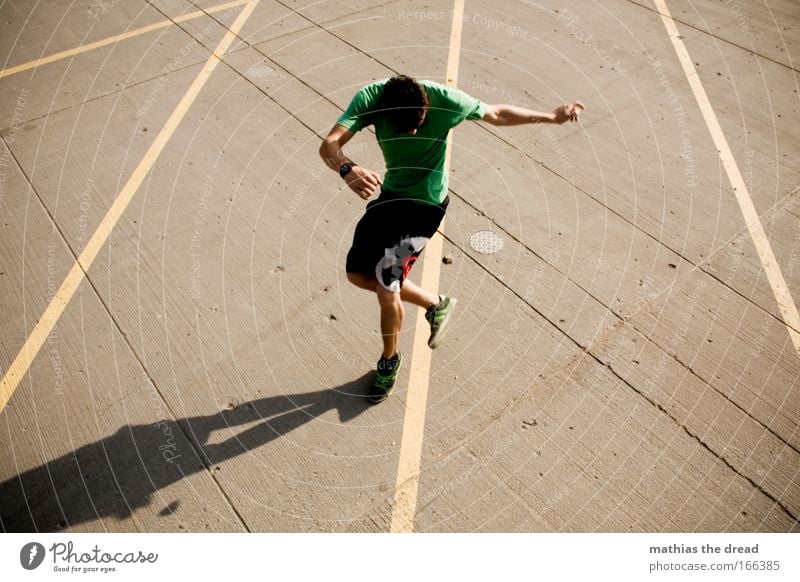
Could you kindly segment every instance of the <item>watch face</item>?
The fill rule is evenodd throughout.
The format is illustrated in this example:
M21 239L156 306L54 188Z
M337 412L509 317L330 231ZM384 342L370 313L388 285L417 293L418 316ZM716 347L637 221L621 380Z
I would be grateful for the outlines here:
M339 172L341 177L343 177L347 175L352 169L352 165L348 163L344 163L340 168Z

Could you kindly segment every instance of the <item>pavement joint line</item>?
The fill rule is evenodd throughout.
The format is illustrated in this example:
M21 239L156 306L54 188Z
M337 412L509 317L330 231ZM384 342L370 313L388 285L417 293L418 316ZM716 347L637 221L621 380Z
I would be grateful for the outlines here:
M14 392L85 277L87 272L138 189L157 160L216 67L221 61L217 54L224 54L260 0L250 0L227 32L194 80L115 199L108 211L89 240L6 372L0 381L0 412L4 409Z
M313 88L305 81L298 77L259 48L258 45L288 36L299 32L316 28L333 36L339 38L306 17L302 17L310 23L308 27L287 33L253 44L242 37L237 36L244 46L228 52L226 56L238 53L251 49L285 72L291 77L285 83L274 88L275 93L285 87L295 79L310 91L337 108L341 110L330 98ZM307 129L314 135L321 139L325 136L315 130L291 111L268 92L256 84L242 72L237 69L225 59L222 59L223 64L227 66L232 72L254 88L301 125ZM179 28L205 48L209 49L201 40L196 38L187 30L178 25ZM219 24L224 27L222 23L209 13L209 17ZM160 12L160 8L150 3L150 0L145 0L154 8ZM292 12L299 15L295 10L281 4Z
M333 23L346 24L350 21L340 22L348 16L340 17L326 21L317 22L300 12L308 7L295 9L279 0L275 0L275 2L309 23L310 26L252 44L244 38L239 37L245 46L228 53L230 55L250 48L290 75L293 78L273 90L278 91L294 80L299 82L310 91L342 112L342 109L331 98L317 90L306 81L296 75L285 66L263 51L259 46L277 39L314 29L327 34L375 62L386 69L396 74L399 73L396 69L333 32L325 26ZM325 137L308 125L263 89L259 87L250 79L226 61L223 61L233 72L250 84L312 133L320 138ZM369 7L347 15L349 16L382 7L398 2L398 0L391 0L383 4ZM369 128L364 130L374 134L374 130ZM158 6L150 5L159 10ZM220 22L213 17L215 21Z
M18 126L38 121L54 115L80 107L86 104L94 102L109 96L118 94L128 89L154 81L196 66L205 60L201 58L196 61L177 67L171 70L163 71L151 77L145 78L86 99L80 102L65 106L19 122ZM172 20L167 17L169 21L174 23L179 29L191 37L202 48L211 51L201 40L195 37L187 30L179 26L179 22L189 21L188 14L181 20ZM209 9L208 17L213 18L212 13L220 12L236 4L245 3L251 0L241 0L233 2ZM254 46L248 44L226 52L226 57L250 48L256 50ZM272 37L262 42L270 42L298 32L294 31ZM234 72L252 84L252 82L229 64L225 62ZM10 127L0 128L0 136L9 131ZM156 6L148 4L166 17L167 15ZM214 18L219 25L228 30L220 21ZM198 17L203 15L203 11L201 10L196 13ZM262 91L267 97L272 98ZM252 86L258 89L257 85ZM309 25L309 29L314 27Z
M708 256L697 262L685 256L681 250L675 250L658 237L654 235L637 223L625 217L617 210L609 206L603 201L552 168L548 164L537 159L490 127L480 124L479 128L493 136L524 157L540 164L543 168L559 178L578 191L599 204L607 211L612 213L631 226L638 232L652 239L656 244L673 253L693 267L685 274L645 303L635 312L624 319L629 319L660 297L693 274L696 270L700 270L711 277L758 309L783 325L800 333L800 328L794 327L737 289L728 284L713 273L703 268L711 259L719 254L732 242L748 229L749 225L722 243ZM534 250L506 230L493 219L489 219L509 236L521 244L529 251L563 275L561 271L542 257ZM796 188L763 212L763 217L773 214L779 206L800 189ZM477 211L483 214L481 210L469 202L465 197L458 196L466 203ZM626 0L636 6L657 12L651 8L639 4L634 0ZM568 279L574 284L594 298L591 294L576 281ZM621 194L612 189L613 194ZM590 123L595 123L599 120L594 120Z
M643 312L664 295L672 291L680 284L699 271L715 280L733 293L746 301L750 305L781 324L785 326L785 322L748 296L728 284L706 268L711 260L726 250L731 243L737 240L748 231L746 226L721 243L718 248L701 261L696 263L665 244L660 239L652 238L659 244L669 251L674 253L691 266L686 273L676 278L667 286L658 292L646 301L640 303L637 309L625 316L618 314L608 305L585 288L577 281L571 278L531 247L493 219L483 214L481 210L460 194L453 192L456 197L491 221L494 226L565 278L621 320L629 322L637 315ZM791 214L789 210L781 206L800 190L796 188L775 203L763 213L764 217L773 216L781 210ZM651 236L634 223L628 223L643 234ZM602 204L588 193L576 185L576 189ZM554 170L550 170L562 179L567 180ZM612 208L602 205L611 212L616 213Z
M717 40L743 50L760 58L790 70L796 73L800 73L800 70L794 68L791 63L791 58L787 52L787 57L790 61L789 65L773 58L757 52L751 48L743 46L715 34L709 30L701 28L688 22L670 16L669 18L673 21L707 35ZM660 13L660 10L655 10L650 6L641 3L635 0L626 0L631 4L653 12Z
M255 50L260 53L263 54L261 51L256 48ZM315 92L318 94L320 93L317 91L313 91ZM360 53L364 51L360 51L360 49L358 49ZM340 38L334 34L335 37ZM324 27L323 30L325 30ZM329 32L331 31L326 31ZM256 47L251 47L254 48ZM246 48L245 46L244 48ZM323 97L324 99L324 96Z
M349 19L356 15L388 6L392 4L396 4L405 5L403 0L389 0L381 4L373 5L368 5L364 8L350 12L348 14L327 20L323 20L316 24L323 29L325 26L333 24L337 26L350 23ZM313 6L313 4L300 9L300 11L305 10Z
M413 531L413 512L409 521L408 515L408 511L409 510L405 509L405 515L398 516L399 508L402 505L409 505L416 496L416 490L418 486L419 478L419 467L417 467L417 473L404 475L401 470L398 470L397 487L397 491L395 495L395 503L392 514L392 531ZM727 461L718 455L703 442L701 441L685 427L681 424L675 419L666 411L662 411L671 419L675 422L688 434L696 439L708 450L715 456L719 458L723 461L726 465L731 466ZM604 365L591 351L592 345L586 346L587 347L582 346L576 341L569 336L569 334L565 334L580 347L583 352L584 353L597 361L600 365ZM616 373L610 365L605 367L607 367L619 380L627 385L636 392L642 395L646 400L650 401L648 397L637 390ZM693 266L692 272L697 269L700 269L700 265L703 263L696 264L692 261L688 260L679 253L676 253ZM617 323L623 323L623 324L627 322L627 318L623 318L618 315L609 309L610 313L621 320ZM426 362L423 358L422 366L427 368L428 371L430 368L430 362L429 357ZM549 319L539 312L531 305L529 303L529 306L547 321L551 321ZM605 333L602 334L602 337L605 337L606 333L612 332L617 326L612 325L611 328L608 328ZM680 362L681 365L686 368L687 371L694 375L695 375L691 368ZM416 328L417 330L424 329L424 320L420 325L419 321ZM414 385L410 378L409 383L409 395L411 394L412 388ZM697 375L698 378L713 389L716 390L712 385L701 378ZM776 437L783 442L786 442L771 430L767 429L772 434ZM755 485L753 481L740 473L734 468L735 471L743 477ZM489 129L483 128L500 139L503 140L502 136L498 136L493 132ZM401 465L400 469L403 469L402 460L403 453L402 448L402 442L401 444ZM421 424L424 424L424 411L420 416ZM405 437L406 430L405 426L408 419L408 415L404 424L403 433ZM661 410L661 406L651 400L651 404L653 404ZM425 285L425 281L424 279L425 275L424 268L423 269L423 288ZM554 324L550 322L559 332L564 333ZM428 252L426 258L431 259L431 254L432 253ZM771 498L773 497L769 493L762 491L766 495ZM452 81L450 73L448 74L448 82ZM713 274L705 272L710 276L716 279ZM548 167L548 170L552 171L560 176L558 173ZM532 249L528 249L535 254L533 255L539 256ZM645 235L651 236L648 232L643 231ZM599 300L593 296L589 293L590 296L599 302ZM717 252L726 246L723 244ZM406 490L402 496L401 494L401 490ZM728 287L728 285L721 281L719 282ZM417 343L415 335L415 348ZM782 506L784 510L786 510L786 506ZM524 248L528 248L527 246L523 244ZM740 234L742 233L737 233L737 238ZM704 262L705 262L711 257L708 257ZM663 350L661 346L656 346ZM429 244L429 250L430 252L431 247ZM470 254L465 253L466 257ZM659 294L660 297L663 293L663 292ZM790 333L793 331L789 328ZM501 283L505 285L505 283L501 281ZM414 371L412 367L412 375ZM603 304L600 300L600 304L603 305ZM786 511L791 515L791 512ZM758 217L756 213L756 220ZM428 264L429 260L425 262ZM637 229L641 230L638 226ZM770 316L774 317L771 313ZM762 489L758 486L759 490ZM750 226L748 223L748 229ZM522 245L521 241L516 241L521 243ZM635 325L633 329L636 329ZM735 292L737 290L732 290ZM421 446L421 443L418 445ZM574 282L574 280L573 283L578 284ZM405 517L405 519L401 518ZM438 261L437 266L438 268Z
M321 23L315 21L285 3L281 0L274 0L280 5L290 10L322 31L327 33L358 52L362 54L371 60L390 70L394 70L374 56L361 49L351 42L332 32ZM457 2L461 0L453 0Z
M297 11L293 11L308 21L314 26L309 28L318 28L322 31L330 35L353 48L358 52L373 59L373 60L389 70L394 71L391 67L365 52L356 46L348 42L332 32L320 24L300 14ZM327 96L321 93L293 74L281 64L272 59L270 55L265 54L257 45L251 45L248 41L244 40L247 46L260 54L291 75L302 83L311 91L316 94L321 98L336 106ZM413 486L416 491L416 486L418 485L419 471L417 473L409 478L404 480L398 479L396 489ZM258 90L266 95L271 100L275 102L278 106L287 111L293 118L297 119L295 115L285 109L285 107L275 100L262 89L255 85L240 72L227 63L225 63L237 74L251 84ZM300 120L298 119L299 122L313 133L318 136L320 135ZM429 242L428 252L425 253L429 258L432 252L431 250L432 246ZM449 167L449 161L450 149L448 149L447 156L447 163ZM426 350L422 353L428 353L428 357L430 357L430 350ZM427 322L423 320L421 326L424 327ZM334 22L340 19L335 19L329 22ZM439 255L441 255L441 247L439 250ZM428 362L428 369L430 368L430 364ZM309 29L301 29L305 31ZM437 240L435 238L432 243ZM408 385L412 385L410 381ZM408 497L405 498L408 502ZM413 527L413 522L410 526ZM417 326L419 329L420 325Z
M721 250L725 247L727 243L726 244L721 246L717 251L702 261L702 262L695 265L693 261L686 259L689 264L693 265L694 268L693 268L691 272L693 272L697 269L708 260L713 256L722 251ZM359 48L355 46L343 39L342 39L337 35L328 30L323 27L319 27L323 30L324 30L336 38L340 39L341 41L357 50L357 51L366 55L366 53ZM384 66L390 70L394 70L392 68L387 65L383 63L379 60L373 57L370 57L374 60L380 64ZM578 342L575 342L579 347L587 353L593 357L595 356L587 351L589 350L585 350ZM706 384L714 388L714 387L703 379L698 376L697 376L699 380L700 380ZM687 366L681 362L680 362L685 368L695 375L691 369ZM732 240L736 238L741 235L742 232L745 232L743 231L740 232L738 233L733 237L730 239ZM553 170L549 168L546 168L551 171L552 171L564 179L565 178ZM777 318L775 318L775 316L768 312L765 313L767 313L772 317L779 321L781 321ZM731 288L733 292L734 291L737 294L741 295L741 293L740 293L734 289ZM780 203L781 202L774 204L774 207L777 207ZM778 435L774 435L777 437L782 441L784 441ZM612 330L615 326L611 326L613 327L608 330L606 330L607 332ZM625 321L624 319L617 323L624 323ZM657 347L663 351L665 350L659 346ZM762 307L756 305L756 306L765 311ZM557 329L557 326L551 322L550 323L556 327ZM319 92L314 90L318 95L319 93ZM675 253L678 254L679 256L683 256L679 254L681 253ZM320 25L316 23L315 23L318 27ZM659 294L659 296L663 294L663 292ZM548 322L550 320L546 318L545 318ZM531 304L531 308L536 309L532 306ZM576 341L571 338L569 338L573 341ZM624 382L624 379L623 381L621 377L620 380ZM413 484L409 482L408 484L410 485ZM398 483L400 483L400 481L398 478ZM645 234L649 234L647 233L643 231L644 233ZM601 303L600 301L601 305L603 305L602 301ZM616 317L620 317L615 315L617 314L614 314ZM308 20L312 22L314 22L310 20L310 19ZM504 284L506 284L502 282L502 281L500 282ZM728 285L725 286L729 288L731 287L726 286ZM613 311L611 311L612 315L613 313ZM616 375L616 373L614 373L615 377ZM416 478L418 481L418 476ZM533 252L530 248L531 252ZM635 327L634 325L634 329L636 329ZM774 432L771 434L775 434ZM789 196L791 194L790 192ZM458 197L461 198L461 196ZM535 251L534 254L536 254ZM467 256L469 256L468 253ZM575 283L574 280L573 283ZM747 299L746 296L745 299ZM601 364L603 363L601 362L600 362ZM411 385L410 382L409 385ZM303 17L306 18L308 17ZM498 137L500 136L495 136ZM784 199L786 198L785 196ZM676 251L671 251L674 252ZM658 344L653 344L656 345ZM368 54L367 56L369 56ZM486 129L485 127L484 129ZM492 133L491 131L490 133ZM500 139L502 139L501 137ZM729 240L728 242L730 242ZM527 246L526 248L528 248ZM430 256L429 254L428 256ZM705 270L704 272L706 272ZM672 288L671 286L670 288ZM781 323L783 323L782 321ZM597 359L596 357L595 359ZM613 373L613 371L611 372ZM771 430L770 432L772 432ZM313 88L312 89L313 91ZM638 314L638 311L637 312ZM541 313L540 314L541 316ZM638 329L637 330L638 332ZM635 388L634 389L635 391ZM404 483L405 485L405 482Z
M398 468L390 528L392 533L413 532L416 512L418 487L421 470L422 451L432 355L431 350L427 345L427 323L422 310L418 310L410 366L406 404L399 450ZM454 0L446 73L447 85L453 86L457 84L464 10L464 0ZM437 232L428 243L421 278L421 286L434 292L438 290L442 258L443 236ZM448 136L444 172L449 173L452 146L452 130ZM444 220L438 229L444 231Z
M403 444L402 440L397 482L395 495L402 500L403 511L397 512L398 504L396 500L393 512L391 531L413 531L413 522L419 476L419 464L421 460L421 438L424 427L424 404L427 400L427 391L429 382L430 358L430 352L425 339L425 347L417 349L417 342L415 337L415 350L412 354L412 362L427 359L427 364L419 367L426 369L424 386L419 395L420 399L424 400L421 414L408 415L408 410L404 422L404 435L407 420L414 416L420 417L418 424L418 438L409 437L406 449L418 449L416 465L417 469L413 471L413 462L407 465L403 461ZM422 283L423 287L438 288L438 275L440 266L442 250L442 242L441 237L434 237L428 244L426 252L426 264L435 263L436 275L433 283L429 283L425 276L426 269L423 265ZM297 14L320 29L389 70L394 71L391 67L330 31L323 26L298 12L293 10ZM453 41L453 36L451 32L451 43L448 54L448 62L447 79L457 80L458 62L457 57L452 69ZM244 42L251 48L281 68L287 70L255 46L244 40ZM333 104L327 96L323 95L298 77L293 76L320 97ZM418 323L416 329L424 329L427 323L423 315L418 315ZM460 51L460 28L462 24L459 20L458 45L455 51L456 57ZM451 146L448 146L446 158L446 168L449 168ZM463 0L454 0L456 5L461 5L460 14L463 21ZM403 470L410 471L411 475L407 478L402 478ZM409 394L414 383L410 377L409 382ZM314 134L318 135L313 129L301 122L305 126ZM279 4L291 10L288 6L277 0ZM281 108L286 109L281 104L276 102ZM432 260L437 253L439 258ZM233 69L236 73L242 76L240 72ZM266 95L264 91L259 88L257 89ZM417 366L412 366L412 373ZM410 421L409 426L416 423ZM273 98L267 95L273 102Z
M206 10L200 10L174 18L147 25L143 27L70 49L66 50L38 59L17 65L0 71L0 78L5 77L51 63L99 48L120 42L182 22L207 15L207 13L217 12L249 3L253 0L235 0Z
M145 79L140 80L88 98L82 101L65 106L59 109L54 109L27 119L16 124L17 127L43 120L51 116L66 112L114 95L118 94L129 89L154 81L199 65L203 62L203 58L197 61L190 63ZM0 129L0 136L11 129L11 126Z
M125 333L89 276L85 273L87 281L94 291L99 301L106 311L111 321L122 335L123 340L131 351L132 354L155 389L161 397L166 407L175 419L179 418L161 392L155 379L147 369L144 361L138 354ZM67 240L50 211L17 158L9 148L7 148L19 169L53 223L54 228L59 232L67 248L73 256L77 258L74 250L67 244ZM212 480L245 531L252 531L243 516L233 503L228 494L222 487L213 474L209 471ZM184 425L179 422L178 424L187 439L190 447L195 453L199 462L208 468L205 455L202 450L196 450L192 436L186 433ZM209 62L215 58L215 51L210 51ZM226 28L229 33L235 37L237 36L236 32ZM181 68L181 70L198 64L194 63ZM259 0L248 0L256 5ZM2 396L2 383L0 383L0 396ZM0 141L6 142L0 135ZM4 405L0 405L1 413ZM204 45L198 41L199 44Z
M725 250L730 243L736 240L749 229L749 224L720 244L718 248L698 262L687 257L681 251L673 249L662 240L649 232L637 223L627 218L615 209L607 205L601 200L594 196L587 190L571 181L566 177L545 163L538 160L501 135L484 126L479 124L479 127L527 158L537 162L546 170L550 172L590 199L601 205L604 209L618 217L640 233L649 238L669 252L673 253L691 266L688 272L641 305L639 309L624 319L629 319L649 305L654 301L699 270L711 277L758 309L762 311L783 325L792 326L772 313L763 306L755 302L749 297L720 279L713 273L703 268L713 258ZM521 244L524 248L536 256L557 272L565 276L559 269L493 219L489 219L510 238ZM794 188L762 213L764 217L774 213L780 209L780 205L797 193L800 188ZM605 304L594 296L575 280L568 278L575 285L605 306ZM483 215L482 211L463 196L456 194L462 201ZM800 327L795 329L800 332Z
M533 388L556 374L576 364L585 355L589 355L600 364L610 369L613 375L637 392L640 392L625 380L611 367L613 362L604 363L594 351L595 346L606 340L627 325L663 353L672 358L692 376L702 383L706 387L711 389L761 427L785 446L800 455L800 450L766 424L754 416L735 401L697 373L692 368L647 335L633 322L618 316L607 306L599 302L612 317L616 317L618 321L607 327L598 331L585 347L566 331L562 330L548 317L513 289L504 281L500 279L454 240L443 235L446 240L461 252L466 257L492 277L511 294L516 297L555 329L555 331L564 335L578 347L580 351L566 361L551 373L535 381L530 387ZM684 426L676 421L679 426Z
M682 423L663 406L642 391L638 389L629 382L623 378L615 371L611 362L604 364L594 354L587 352L588 355L601 365L603 365L616 377L623 383L654 407L682 430L699 445L706 450L714 457L723 463L726 467L745 480L752 486L785 512L790 518L796 522L800 520L800 516L794 514L785 503L777 498L763 487L761 483L757 482L731 464L722 454L715 451L699 436ZM683 462L688 462L688 459Z
M669 10L665 0L655 0L659 13L705 121L714 142L721 162L725 170L762 265L774 294L785 325L796 351L800 356L800 315L770 244L741 173L691 58Z
M162 402L186 437L189 445L195 453L200 463L209 468L205 462L204 453L196 449L193 438L188 435L182 423L178 422L178 416L161 391L156 380L148 370L145 362L136 351L129 338L92 280L87 274L86 279L97 299L107 313L110 320L118 331L123 341L130 351L132 355L141 367L143 372L161 398ZM67 238L36 187L16 156L7 145L4 139L0 135L0 142L6 145L12 159L36 197L40 205L52 223L53 228L60 236L63 243L72 256L77 260L77 255L68 242ZM217 483L221 493L228 503L232 511L240 521L246 531L251 531L243 517L231 501L228 495ZM216 478L212 475L212 481L217 482ZM60 508L61 502L57 501Z

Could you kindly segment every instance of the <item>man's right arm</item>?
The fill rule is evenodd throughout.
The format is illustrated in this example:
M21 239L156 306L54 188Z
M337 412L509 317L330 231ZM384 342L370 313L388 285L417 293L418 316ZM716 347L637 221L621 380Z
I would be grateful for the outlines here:
M363 199L367 201L383 181L380 174L357 165L356 163L348 159L342 149L345 144L353 137L354 133L343 126L336 124L324 139L319 149L319 154L327 166L338 173L343 164L348 163L353 167L344 178L348 186Z
M579 113L586 107L579 101L573 101L556 108L550 113L544 113L508 104L485 105L483 121L498 126L509 126L536 123L550 123L561 124L567 121L577 121Z

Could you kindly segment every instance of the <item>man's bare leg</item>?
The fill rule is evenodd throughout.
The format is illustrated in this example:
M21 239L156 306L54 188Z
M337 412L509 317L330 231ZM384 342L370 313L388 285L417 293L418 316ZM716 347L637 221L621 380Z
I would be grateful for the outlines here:
M405 312L402 302L404 301L426 309L438 304L440 299L438 295L431 293L415 284L408 279L404 281L400 292L390 292L380 285L375 277L359 273L347 273L348 280L357 287L377 293L381 314L381 329L384 345L383 356L388 359L393 357L396 353Z
M402 300L426 309L435 305L440 301L438 295L432 293L418 286L408 279L406 279L403 284L400 294Z
M387 359L393 358L397 354L397 350L405 312L400 294L401 293L388 291L382 285L376 285L376 291L381 310L381 330L384 344L383 357Z
M440 298L435 294L431 293L415 284L407 278L404 282L400 292L400 296L402 300L426 309L438 303ZM375 277L359 273L347 273L348 280L357 287L373 292L377 290L378 283Z

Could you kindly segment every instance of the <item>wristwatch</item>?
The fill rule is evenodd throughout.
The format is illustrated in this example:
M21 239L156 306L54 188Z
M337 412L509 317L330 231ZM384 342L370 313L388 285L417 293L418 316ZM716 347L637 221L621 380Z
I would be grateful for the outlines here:
M345 164L342 164L339 170L340 177L344 178L352 169L353 165L347 162L343 163Z

